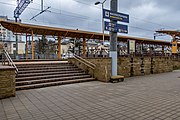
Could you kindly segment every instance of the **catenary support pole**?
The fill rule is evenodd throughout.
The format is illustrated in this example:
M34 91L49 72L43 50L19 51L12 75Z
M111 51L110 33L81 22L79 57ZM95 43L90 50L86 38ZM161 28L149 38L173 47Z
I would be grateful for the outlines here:
M110 56L112 59L112 68L111 72L112 76L117 76L117 33L113 32L110 32ZM118 1L116 0L111 0L111 2L110 7L111 11L117 12L118 8ZM111 20L111 22L116 23L117 23L117 21Z

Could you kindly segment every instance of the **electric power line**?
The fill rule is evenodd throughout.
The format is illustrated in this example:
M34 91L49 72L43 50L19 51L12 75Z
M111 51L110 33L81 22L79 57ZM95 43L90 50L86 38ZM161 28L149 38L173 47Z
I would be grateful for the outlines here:
M132 16L130 17L138 20L143 21L145 21L143 22L154 24L160 26L164 26L172 28L176 28L174 26L170 26L157 23L143 19L135 17L136 16ZM96 7L91 5L90 5L87 3L81 2L77 0L72 0L78 2L79 3L87 5L92 7ZM103 8L97 7L95 8L101 9ZM127 11L126 10L126 12L127 12Z
M61 12L62 13L53 12L52 10L52 13L59 14L63 14L69 16L75 17L78 18L76 17L84 19L89 19L89 17L87 16L83 16L79 14L67 11L61 10L62 11L74 14L77 14L79 16L73 15L65 14ZM167 26L165 27L176 28L171 26L161 24L146 20L132 16L131 17L131 18L135 18L134 19L148 23L154 24L160 26ZM89 5L83 2L77 1L79 0L72 0L78 2L79 3L87 5L92 7L92 5ZM2 4L11 5L15 6L16 5L8 3L2 2L0 2ZM28 7L30 9L35 10L39 10L39 9ZM61 9L53 8L52 6L53 9L59 10ZM90 20L93 21L98 22L95 20ZM37 3L36 3L34 4L41 5ZM98 7L97 7L95 8L102 9ZM83 17L78 17L81 16Z
M135 29L141 29L141 30L149 31L149 32L154 32L154 30L149 30L150 29L140 28L140 27L136 27L136 26L128 26ZM77 16L74 15L75 16L54 12L52 11L52 13L54 13L54 14L62 14L62 15L67 15L67 16L76 17L77 18ZM1 4L11 5L12 6L13 5L13 6L16 6L14 4L6 3L5 2L0 2ZM29 9L32 9L32 10L38 10L39 11L39 9L36 9L36 8L31 8L31 7L28 7ZM52 22L45 22L49 24L50 23L50 24L56 24L56 25L60 25ZM60 24L64 26L72 27L72 25L65 25L65 24ZM79 17L80 19L87 19L87 18L81 18L81 17ZM73 26L73 27L76 27L76 28L80 26ZM100 23L100 22L94 21L94 22ZM159 23L158 25L160 25ZM75 0L76 1L76 0ZM92 21L93 21L93 20ZM28 21L29 22L29 21ZM156 24L157 24L157 23ZM90 27L89 28L90 28ZM92 29L92 28L91 29Z

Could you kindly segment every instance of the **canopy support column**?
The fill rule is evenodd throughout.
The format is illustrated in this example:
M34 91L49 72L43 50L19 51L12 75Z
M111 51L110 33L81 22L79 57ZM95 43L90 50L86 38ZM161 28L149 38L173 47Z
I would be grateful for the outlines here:
M62 37L58 36L58 60L62 59L61 58L61 38Z
M83 57L86 57L86 40L87 39L83 38Z
M162 45L162 54L164 57L165 54L165 50L164 52L165 47L166 46Z
M28 43L27 38L28 40L27 32L26 35L26 59L28 59Z
M32 59L33 61L35 56L34 51L35 53L34 48L34 36L33 29L31 33L32 39L32 44L31 42L32 50Z

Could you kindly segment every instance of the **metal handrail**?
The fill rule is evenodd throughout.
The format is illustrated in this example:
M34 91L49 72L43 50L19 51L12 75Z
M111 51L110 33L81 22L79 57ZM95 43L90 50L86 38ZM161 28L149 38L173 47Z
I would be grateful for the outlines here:
M86 64L91 66L93 68L97 67L96 66L96 65L92 63L81 57L74 54L74 58L75 57L79 59L84 63L86 63Z
M83 61L74 56L73 58L75 59L81 63L82 63L94 70L95 68L87 64Z
M94 77L94 71L96 67L96 65L86 60L81 57L78 56L74 54L73 58L86 66L92 69L93 71L92 77Z
M6 49L3 49L4 53L5 56L8 61L8 64L15 68L16 72L15 70L16 74L18 73L18 69L16 65L14 63L7 51ZM4 63L5 65L5 60Z

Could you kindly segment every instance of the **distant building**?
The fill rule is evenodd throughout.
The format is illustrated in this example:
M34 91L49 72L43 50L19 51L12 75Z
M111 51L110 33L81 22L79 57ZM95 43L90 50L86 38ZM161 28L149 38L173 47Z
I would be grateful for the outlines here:
M0 24L0 41L15 41L16 38L12 31L10 31L5 28ZM0 21L12 21L14 20L9 20L7 16L0 16ZM22 39L22 38L19 34L18 36L18 41L21 41Z
M14 55L16 50L16 42L14 41L2 41L4 42L0 41L0 44L2 44L9 54ZM23 41L19 41L18 44L19 48L18 46L18 54L21 55L25 54L25 42Z

